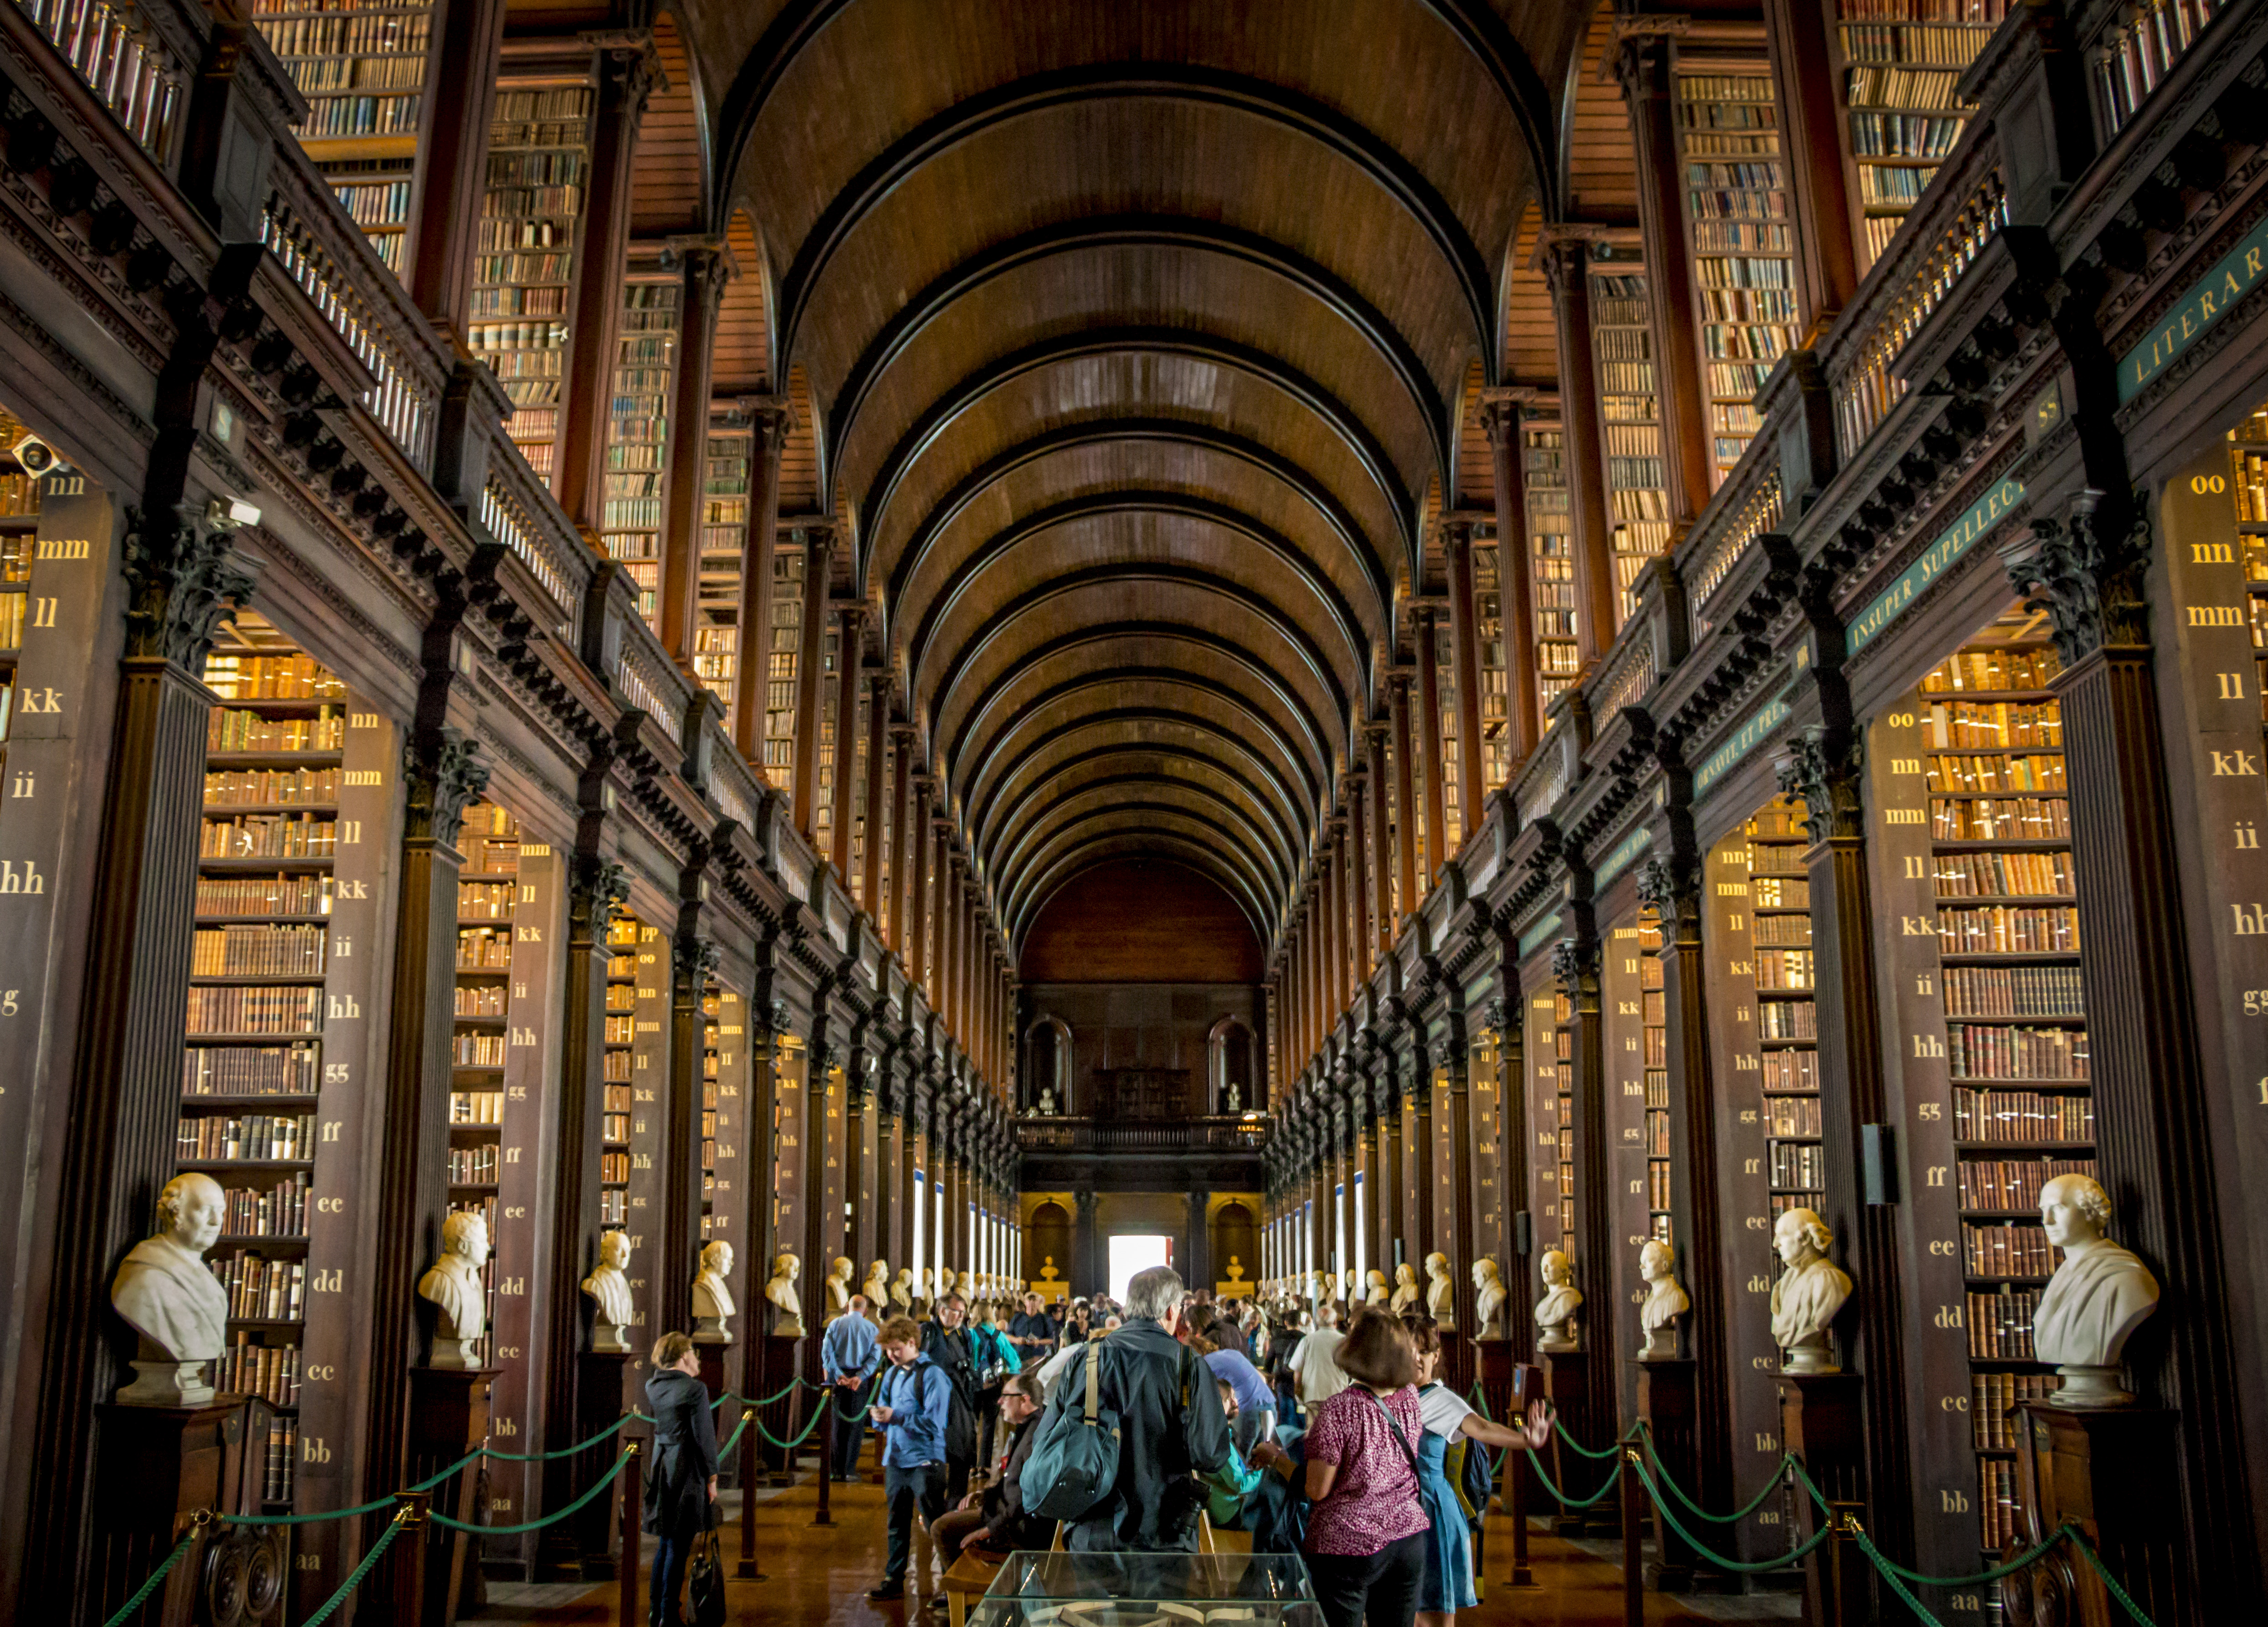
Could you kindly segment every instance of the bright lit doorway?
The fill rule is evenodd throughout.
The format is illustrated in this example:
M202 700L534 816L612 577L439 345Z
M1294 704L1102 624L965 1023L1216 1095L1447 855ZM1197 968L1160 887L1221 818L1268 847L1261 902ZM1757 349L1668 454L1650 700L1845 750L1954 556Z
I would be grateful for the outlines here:
M1171 1264L1172 1240L1163 1235L1112 1235L1108 1240L1108 1294L1122 1306L1125 1303L1128 1285L1132 1276L1151 1267Z

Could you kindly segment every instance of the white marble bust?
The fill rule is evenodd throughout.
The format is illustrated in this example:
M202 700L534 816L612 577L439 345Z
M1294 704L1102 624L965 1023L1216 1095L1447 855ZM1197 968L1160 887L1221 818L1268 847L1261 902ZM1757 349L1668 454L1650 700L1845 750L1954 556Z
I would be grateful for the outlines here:
M773 1270L763 1292L774 1309L771 1330L775 1335L801 1338L805 1332L799 1298L795 1286L799 1272L799 1261L794 1254L784 1251L776 1256Z
M2107 1192L2093 1177L2066 1174L2050 1180L2041 1193L2041 1213L2049 1241L2064 1251L2064 1258L2043 1291L2032 1321L2037 1358L2057 1364L2064 1382L2051 1401L2067 1407L2132 1405L2132 1397L2119 1380L2118 1365L2126 1339L2157 1307L2160 1285L2139 1256L2104 1236L2113 1211Z
M1336 1303L1335 1279L1329 1272L1319 1270L1311 1272L1311 1287L1314 1307L1320 1309L1323 1305Z
M848 1257L838 1256L833 1259L825 1287L829 1320L847 1311L849 1299L853 1292L854 1263Z
M1395 1268L1395 1286L1388 1307L1390 1312L1398 1316L1411 1309L1420 1298L1414 1268L1405 1261Z
M130 1364L137 1377L115 1397L123 1404L192 1407L210 1403L216 1395L205 1373L205 1364L221 1356L225 1342L229 1299L202 1256L219 1236L227 1210L224 1190L208 1175L194 1173L177 1175L161 1190L156 1206L156 1232L128 1252L114 1278L111 1293L114 1308L140 1337L137 1355Z
M868 1302L871 1313L877 1316L884 1314L889 1303L889 1271L886 1260L877 1259L871 1264L861 1291Z
M1368 1270L1364 1302L1366 1306L1383 1306L1389 1299L1388 1279L1383 1270L1373 1268Z
M914 1274L912 1268L901 1268L896 1274L888 1294L888 1304L901 1314L910 1314Z
M1343 1285L1338 1292L1338 1298L1350 1312L1364 1302L1360 1297L1360 1279L1356 1268L1350 1266L1344 1269L1343 1275Z
M1539 1329L1538 1351L1557 1353L1572 1352L1580 1348L1572 1325L1585 1296L1572 1284L1572 1261L1561 1249L1546 1249L1539 1268L1547 1292L1537 1305L1533 1317Z
M635 1314L630 1285L625 1271L632 1253L629 1234L618 1229L603 1232L600 1244L600 1263L580 1286L595 1305L592 1349L595 1352L621 1353L631 1351L625 1332Z
M438 1369L468 1370L481 1365L469 1346L486 1332L485 1286L480 1270L490 1256L490 1241L485 1218L477 1211L453 1212L443 1224L441 1256L416 1285L419 1295L439 1307L430 1366Z
M972 1306L976 1302L976 1281L974 1274L968 1271L962 1271L959 1275L955 1290Z
M1477 1338L1502 1338L1508 1336L1502 1315L1510 1293L1493 1256L1484 1255L1475 1262L1471 1274L1476 1291L1476 1316L1478 1326Z
M1647 1241L1640 1251L1640 1276L1649 1287L1640 1308L1640 1322L1646 1339L1638 1358L1643 1361L1673 1360L1678 1354L1677 1319L1690 1309L1690 1298L1675 1275L1675 1253L1671 1245L1657 1239Z
M1825 1250L1832 1245L1832 1233L1816 1212L1802 1207L1783 1211L1774 1227L1774 1246L1786 1269L1772 1287L1770 1299L1774 1341L1786 1353L1782 1371L1794 1374L1826 1374L1837 1373L1829 1327L1852 1292L1852 1278L1826 1257Z
M725 1344L733 1340L728 1322L737 1308L728 1285L735 1258L730 1242L718 1239L705 1245L699 1257L699 1269L692 1285L691 1302L696 1328L692 1336L696 1343Z
M1454 1328L1454 1285L1451 1263L1446 1254L1436 1251L1427 1255L1424 1263L1428 1281L1425 1292L1425 1301L1428 1313L1441 1328Z

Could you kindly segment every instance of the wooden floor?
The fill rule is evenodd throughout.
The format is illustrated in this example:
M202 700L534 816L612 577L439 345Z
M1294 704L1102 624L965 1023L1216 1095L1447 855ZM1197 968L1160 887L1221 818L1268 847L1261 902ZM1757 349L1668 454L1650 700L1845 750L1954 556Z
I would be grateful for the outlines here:
M777 1627L924 1627L945 1617L922 1611L935 1573L926 1537L917 1534L907 1600L886 1605L870 1604L863 1595L880 1579L886 1528L881 1491L866 1484L832 1487L833 1526L814 1528L815 1491L807 1483L761 1498L756 1509L758 1556L765 1578L729 1585L731 1620ZM1460 1627L1512 1622L1605 1627L1623 1621L1621 1574L1610 1545L1568 1542L1539 1534L1530 1539L1536 1587L1516 1591L1495 1579L1487 1583L1480 1609L1461 1614ZM593 1587L574 1583L533 1586L492 1585L488 1609L468 1619L487 1627L556 1627L615 1622L616 1583ZM1729 1598L1648 1597L1646 1622L1668 1624L1732 1621L1794 1621L1800 1616L1797 1597L1784 1594ZM1499 1515L1491 1520L1489 1570L1500 1576L1510 1545L1510 1528ZM729 1567L739 1551L740 1528L735 1516L720 1535ZM644 1601L642 1589L636 1627L643 1627Z

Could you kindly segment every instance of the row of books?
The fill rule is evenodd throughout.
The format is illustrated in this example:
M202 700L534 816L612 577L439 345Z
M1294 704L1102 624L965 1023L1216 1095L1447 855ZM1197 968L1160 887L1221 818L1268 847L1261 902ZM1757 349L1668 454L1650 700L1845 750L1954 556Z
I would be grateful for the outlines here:
M177 1158L183 1161L297 1161L312 1160L316 1138L316 1116L313 1113L292 1115L248 1115L241 1117L185 1114L178 1121Z
M341 770L335 767L213 771L205 774L202 799L207 806L287 806L336 803L341 784Z
M295 1343L272 1346L252 1344L247 1330L239 1329L235 1343L226 1348L216 1363L212 1384L222 1394L254 1395L276 1408L295 1408L298 1405L301 1367L300 1348Z
M1752 920L1752 940L1758 946L1808 946L1811 940L1809 918L1806 914L1757 916Z
M1669 1115L1666 1110L1647 1110L1645 1114L1644 1143L1646 1152L1652 1157L1668 1157L1671 1154ZM713 1115L707 1115L707 1118L713 1120Z
M511 254L477 256L474 276L478 282L492 283L555 285L563 289L571 275L573 257L571 252L542 254Z
M2022 650L1964 651L1955 654L1924 677L1920 686L1922 693L1999 692L2043 689L2061 671L2060 659L2052 646Z
M456 909L460 918L468 920L508 920L511 917L516 895L515 886L512 882L467 880L459 882Z
M623 1012L622 1008L611 1007L604 1020L603 1042L609 1045L630 1045L635 1041L635 1014Z
M2092 1101L2084 1095L2052 1094L2024 1091L1984 1091L1956 1088L1954 1093L1955 1140L1974 1143L2091 1143L2095 1134Z
M565 313L565 291L563 283L546 286L491 286L474 289L468 304L468 316L560 316ZM553 431L538 425L508 423L506 428L515 433L549 433Z
M325 969L326 928L317 925L256 925L196 929L193 939L192 976L281 975L320 975Z
M451 1185L492 1185L497 1182L500 1161L499 1149L494 1144L472 1147L451 1147L448 1152L448 1180Z
M2075 885L2070 852L2044 852L1939 854L1933 865L1933 891L1940 898L2013 895L2072 896Z
M229 1096L309 1095L318 1093L320 1079L320 1054L318 1045L302 1044L275 1047L189 1047L184 1050L182 1087L184 1096Z
M2067 965L2013 968L1945 968L1942 972L1945 1010L1948 1016L2007 1017L2080 1016L2085 1010L2080 968Z
M493 115L497 125L539 121L572 121L587 119L593 104L593 91L585 85L551 88L507 90L497 94ZM500 129L494 133L496 140L504 140L504 134Z
M2060 1387L2060 1378L2052 1373L2020 1373L2000 1372L1972 1373L1972 1442L1978 1450L2013 1450L2017 1447L2021 1415L2018 1410L2023 1402L2048 1401Z
M1750 285L1703 289L1698 297L1702 317L1712 321L1792 321L1799 315L1793 290Z
M1792 1002L1766 1000L1758 1002L1757 1012L1759 1038L1769 1040L1815 1040L1817 1036L1815 1005L1810 1001Z
M497 1034L461 1034L453 1036L452 1043L453 1064L460 1067L501 1067L504 1062L506 1044L504 1035Z
M224 1188L226 1212L223 1231L226 1235L303 1238L306 1236L310 1182L306 1172L294 1172L290 1177L268 1189Z
M2040 1194L2048 1182L2062 1174L2096 1174L2094 1159L2036 1160L1963 1160L1957 1166L1961 1207L1974 1210L2030 1210L2038 1207Z
M602 1081L627 1084L631 1079L633 1070L632 1052L628 1048L617 1048L605 1051L602 1056Z
M256 8L260 29L276 55L283 57L359 55L423 55L429 47L431 8L403 8L395 11L355 10L327 12L309 4L297 8L312 14L277 18L265 3Z
M1971 1359L2036 1359L2032 1327L2040 1293L2037 1289L2005 1286L2000 1292L1968 1291L1964 1296L1969 1351Z
M1837 0L1836 13L1842 22L1867 22L1996 25L2005 18L2008 0Z
M2122 8L2123 23L2107 33L2097 48L2095 61L2096 80L2112 131L2122 128L2190 47L2208 21L2228 4L2228 0L2136 0Z
M1818 1137L1822 1135L1822 1106L1816 1095L1796 1094L1781 1096L1767 1096L1764 1100L1764 1121L1768 1136L1786 1137ZM1802 1053L1806 1060L1815 1062L1815 1054Z
M22 518L36 516L40 512L39 478L24 473L0 475L0 518ZM28 581L28 565L33 556L31 551L18 547L11 560L20 562L24 568L20 575L11 571L4 579L11 581Z
M507 1013L508 1004L506 991L502 985L489 983L461 984L455 990L454 1015L463 1018L501 1017Z
M322 1020L322 990L313 987L199 987L187 990L187 1028L190 1034L295 1034L318 1033Z
M345 685L305 653L259 655L219 651L208 656L202 675L205 684L224 700L290 699L344 699Z
M601 1152L601 1184L624 1184L629 1182L630 1172L630 1157L627 1152Z
M2021 1528L2021 1512L2018 1491L2017 1461L2005 1457L1983 1457L1978 1459L1980 1552L1998 1557L2015 1542Z
M414 91L408 93L389 95L363 94L332 97L310 102L309 117L293 128L301 137L330 138L416 133L423 95Z
M1762 1082L1764 1091L1801 1093L1817 1093L1819 1086L1816 1051L1785 1049L1762 1053ZM1811 1006L1800 1008L1808 1012Z
M482 219L476 232L475 252L486 254L550 249L572 250L578 208L568 206L582 194L578 186L513 188L490 194L498 207L526 211ZM540 335L532 340L500 340L500 344L546 342Z
M1949 1070L1953 1078L2068 1080L2085 1081L2088 1076L2088 1038L2083 1029L2024 1027L1953 1024L1948 1029Z
M1755 954L1755 972L1758 990L1804 990L1815 987L1815 953L1808 948L1759 948Z
M1932 793L2064 792L2066 789L2064 755L2058 753L1990 755L1933 754L1925 758L1928 789Z
M342 708L325 704L313 718L269 718L255 710L216 706L209 714L207 749L211 752L253 751L330 751L342 747L346 719Z
M1896 110L1948 111L1963 107L1956 94L1959 72L1890 65L1854 65L1846 71L1845 100L1851 107Z
M629 1142L630 1131L630 1115L626 1112L610 1112L602 1114L602 1142L625 1146Z
M1773 1141L1769 1144L1771 1160L1771 1185L1776 1189L1817 1189L1824 1186L1824 1167L1823 1148L1817 1144L1791 1141Z
M1967 1223L1962 1226L1964 1266L1971 1276L2021 1277L2050 1276L2055 1269L2056 1251L2040 1226L2017 1223L1985 1224Z
M618 1184L600 1193L601 1227L617 1227L626 1226L628 1218L628 1193L622 1185ZM609 1157L625 1159L625 1167L618 1181L627 1182L626 1154L602 1154L602 1178L607 1179L603 1172L606 1159Z
M351 92L423 91L426 59L423 56L365 56L323 59L290 58L285 63L296 87L310 99Z
M1784 877L1753 872L1750 885L1749 902L1755 909L1780 909L1809 910L1808 877ZM1800 860L1800 850L1795 850Z
M303 814L295 815L254 815L205 821L200 835L200 858L210 859L335 858L336 827L330 819Z
M293 1499L298 1448L298 1430L296 1418L278 1417L269 1422L264 1461L262 1498L267 1504L288 1504Z
M1705 253L1716 252L1790 254L1794 247L1792 229L1784 222L1741 222L1719 220L1694 222L1691 237L1695 250Z
M453 1125L462 1124L497 1125L501 1123L504 1101L504 1092L496 1090L476 1091L453 1090L450 1098L450 1122Z
M1850 121L1853 154L1861 157L1907 158L1941 160L1955 146L1967 121L1955 116L1860 112L1852 114Z
M2010 953L2076 953L2080 948L2079 912L2073 907L1994 906L1941 909L1938 912L1940 953L1947 954Z
M2042 703L1978 702L1933 702L1922 710L1919 718L1926 746L1940 748L1966 747L2062 747L2060 703L2053 700Z
M2068 841L2071 836L2068 801L2058 799L2021 798L1939 798L1930 800L1933 836L1939 842Z
M458 970L509 970L513 938L511 927L500 929L480 927L459 931L456 965Z
M298 1321L304 1317L306 1262L275 1258L239 1249L227 1257L213 1256L207 1262L229 1298L229 1317L242 1320Z
M608 1113L629 1114L633 1108L633 1090L628 1084L608 1084L604 1086L603 1109Z
M1667 1160L1650 1160L1647 1169L1649 1209L1657 1211L1668 1211L1672 1207L1671 1192L1671 1165ZM704 1167L709 1166L704 1160Z

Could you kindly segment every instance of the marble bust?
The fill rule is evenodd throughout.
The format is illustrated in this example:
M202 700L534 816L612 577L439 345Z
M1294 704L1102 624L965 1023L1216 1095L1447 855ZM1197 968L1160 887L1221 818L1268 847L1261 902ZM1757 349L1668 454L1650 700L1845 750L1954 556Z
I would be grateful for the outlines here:
M848 1309L848 1301L853 1291L854 1263L850 1258L838 1256L832 1261L825 1288L829 1318L839 1315Z
M888 1293L888 1304L901 1314L910 1314L914 1274L911 1268L901 1268L896 1274Z
M1389 1297L1388 1281L1384 1271L1374 1268L1368 1270L1364 1303L1368 1306L1386 1305Z
M1351 1266L1344 1269L1343 1275L1343 1287L1338 1293L1341 1301L1350 1312L1365 1302L1360 1296L1361 1280L1356 1269Z
M719 1238L704 1246L699 1257L699 1269L692 1285L691 1303L696 1327L692 1336L696 1343L722 1344L732 1343L733 1335L727 1322L737 1308L727 1283L735 1261L731 1243Z
M1476 1290L1476 1315L1478 1325L1477 1338L1500 1338L1506 1336L1502 1313L1510 1293L1493 1256L1484 1255L1474 1263L1471 1274Z
M490 1256L490 1240L484 1217L477 1211L452 1212L443 1225L441 1256L417 1283L417 1294L439 1307L429 1366L440 1369L462 1370L476 1368L481 1363L468 1347L486 1332L486 1294L480 1270Z
M1241 1265L1240 1256L1232 1254L1229 1259L1226 1270L1228 1282L1241 1286L1246 1284L1244 1269Z
M974 1273L964 1270L959 1274L956 1285L947 1292L958 1292L965 1300L973 1304L976 1298L976 1280Z
M1398 1316L1410 1310L1420 1298L1414 1268L1406 1262L1395 1267L1395 1285L1388 1307L1390 1312Z
M626 1270L632 1252L628 1233L618 1229L603 1232L600 1244L600 1263L581 1285L583 1292L595 1303L592 1347L594 1352L623 1353L632 1350L623 1331L631 1323L635 1312Z
M1805 1207L1784 1211L1774 1226L1774 1246L1786 1269L1772 1287L1770 1300L1775 1343L1786 1353L1782 1371L1794 1374L1837 1373L1829 1327L1850 1294L1852 1279L1826 1258L1825 1251L1832 1243L1832 1233L1816 1212Z
M1323 1306L1336 1301L1335 1279L1329 1272L1318 1270L1311 1272L1311 1287L1314 1307L1319 1309Z
M868 1301L871 1314L879 1317L886 1313L889 1301L889 1273L886 1260L877 1259L872 1263L860 1291Z
M1059 1276L1052 1256L1043 1256L1043 1265L1038 1283L1044 1298L1052 1299L1052 1291L1065 1285L1064 1281Z
M156 1206L156 1232L128 1252L113 1281L111 1294L114 1308L139 1337L138 1353L130 1364L137 1377L115 1397L123 1405L201 1406L215 1399L204 1366L223 1353L229 1307L226 1293L202 1257L221 1233L227 1203L221 1187L207 1174L191 1173L176 1176L161 1190Z
M1539 1269L1547 1291L1533 1314L1539 1329L1538 1351L1565 1354L1580 1348L1571 1325L1585 1298L1572 1284L1572 1262L1563 1250L1553 1248L1544 1251Z
M1428 1282L1425 1292L1425 1302L1428 1314L1443 1328L1454 1327L1454 1288L1451 1263L1447 1255L1437 1251L1427 1255L1424 1263Z
M776 1256L773 1270L764 1290L766 1299L774 1308L771 1330L772 1334L798 1338L805 1334L799 1297L794 1285L799 1274L799 1261L794 1254L784 1251Z
M2066 1174L2048 1181L2040 1196L2043 1223L2051 1243L2062 1249L2065 1256L2043 1292L2032 1321L2037 1358L2056 1364L2064 1381L2051 1402L2067 1407L2132 1405L2132 1396L2119 1381L2118 1366L2124 1345L2135 1329L2157 1309L2160 1285L2139 1256L2104 1236L2113 1211L2106 1191L2093 1177Z
M1649 1286L1640 1308L1640 1321L1646 1340L1637 1359L1646 1361L1673 1360L1677 1357L1678 1336L1676 1319L1690 1309L1690 1298L1675 1277L1673 1246L1658 1239L1647 1241L1640 1251L1640 1276Z

